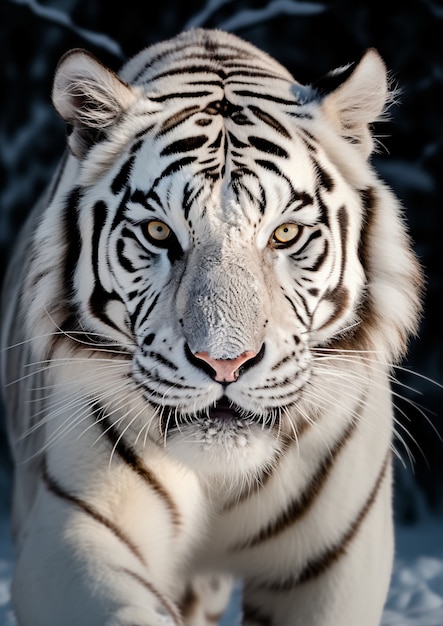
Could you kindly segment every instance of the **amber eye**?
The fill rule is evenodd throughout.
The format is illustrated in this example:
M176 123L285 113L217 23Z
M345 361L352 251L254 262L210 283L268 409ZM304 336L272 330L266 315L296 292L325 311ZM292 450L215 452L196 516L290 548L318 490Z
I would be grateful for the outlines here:
M301 227L294 223L284 223L274 230L271 240L272 244L277 247L284 247L292 245L296 241L299 236L301 232Z
M154 220L156 219L141 223L141 227L144 237L150 244L156 248L166 250L171 263L181 257L183 253L183 250L175 234L167 224L160 220Z
M171 230L164 222L157 220L153 220L148 222L145 226L145 233L151 241L161 243L165 243L167 239L171 236Z

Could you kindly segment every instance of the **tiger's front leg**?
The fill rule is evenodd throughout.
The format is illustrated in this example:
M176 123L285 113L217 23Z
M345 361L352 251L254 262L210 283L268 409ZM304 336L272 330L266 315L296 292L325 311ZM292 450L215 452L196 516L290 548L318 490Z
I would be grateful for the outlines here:
M374 493L374 503L368 512L364 509L342 539L320 550L318 558L314 556L303 567L289 576L279 578L274 572L272 579L259 581L253 577L246 581L244 589L244 617L243 626L379 626L389 585L393 554L393 529L390 515L391 481L391 472L389 466L377 485L379 493ZM285 543L287 552L291 552L291 537ZM293 557L296 562L296 550Z
M203 501L196 481L186 471L177 472L162 458L162 451L153 451L153 461L149 466L127 449L116 453L108 468L109 454L105 455L106 467L97 467L97 448L91 448L80 458L70 457L69 450L49 450L32 510L20 543L15 579L13 585L13 601L20 626L182 626L184 622L179 607L184 590L180 585L184 577L181 569L194 536L201 532L205 516ZM167 481L174 470L174 483Z

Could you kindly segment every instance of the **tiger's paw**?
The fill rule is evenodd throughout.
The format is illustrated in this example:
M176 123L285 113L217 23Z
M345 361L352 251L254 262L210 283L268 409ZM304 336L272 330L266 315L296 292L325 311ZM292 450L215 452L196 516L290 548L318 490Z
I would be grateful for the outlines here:
M182 603L182 610L186 626L214 626L219 623L228 605L232 591L233 583L233 579L231 576L215 574L197 576L192 582L187 591L186 596Z

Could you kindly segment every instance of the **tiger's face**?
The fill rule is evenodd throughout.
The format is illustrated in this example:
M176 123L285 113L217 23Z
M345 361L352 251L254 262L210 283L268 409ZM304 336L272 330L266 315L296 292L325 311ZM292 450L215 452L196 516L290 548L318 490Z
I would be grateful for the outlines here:
M54 90L54 105L74 129L70 139L74 190L69 199L79 222L64 257L77 260L74 272L65 271L76 305L56 320L62 329L75 318L78 330L111 338L125 354L123 369L106 372L106 393L90 392L115 407L116 423L123 430L134 430L136 441L148 438L167 447L184 462L215 472L218 464L253 468L260 466L285 446L285 437L295 437L327 401L332 403L331 384L326 392L318 381L325 380L325 367L316 356L317 349L331 345L361 323L367 300L368 272L372 271L361 241L366 219L364 191L373 179L366 162L368 138L367 124L380 112L386 97L386 84L372 106L348 106L371 76L383 72L382 61L368 54L352 73L346 71L340 87L332 92L334 100L321 98L318 91L299 86L282 67L251 46L250 56L256 54L257 72L247 89L238 76L243 61L230 38L215 52L207 47L195 61L195 34L183 34L184 47L164 61L160 44L121 72L126 84L84 52L68 55L57 71ZM114 380L117 389L124 378L127 404L110 392Z
M133 143L122 161L106 175L108 188L117 192L104 201L107 210L118 207L97 234L92 256L103 255L97 279L106 289L110 301L101 310L115 327L130 335L135 347L129 372L139 392L159 416L153 430L156 436L181 449L185 441L190 458L196 458L196 448L223 452L247 445L253 438L268 439L298 426L285 424L286 416L300 401L313 369L312 346L320 346L353 321L365 279L357 252L360 212L358 193L352 191L318 147L297 128L286 130L288 136L264 124L245 106L233 105L243 123L217 113L207 114L205 103L180 126L180 140L160 132L166 121L162 117L138 146ZM89 219L94 203L86 189L83 201ZM118 188L115 181L122 180L126 171L125 183ZM85 313L87 326L96 323Z

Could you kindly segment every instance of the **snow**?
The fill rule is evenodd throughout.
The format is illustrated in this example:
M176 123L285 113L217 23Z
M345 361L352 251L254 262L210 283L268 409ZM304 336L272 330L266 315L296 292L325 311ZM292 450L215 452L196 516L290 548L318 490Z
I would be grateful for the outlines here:
M416 525L397 527L397 556L382 626L443 626L443 521L430 518Z
M409 526L397 526L397 555L388 599L381 626L443 626L443 521L428 516L419 523ZM4 514L0 522L0 626L16 626L10 603L10 586L13 569L13 550L11 542L7 517ZM237 587L228 611L220 626L239 626L240 589Z
M10 538L9 525L6 517L4 515L0 522L0 626L16 626L10 603L10 585L13 569L13 551Z

